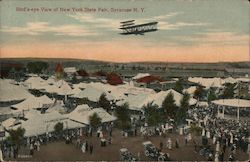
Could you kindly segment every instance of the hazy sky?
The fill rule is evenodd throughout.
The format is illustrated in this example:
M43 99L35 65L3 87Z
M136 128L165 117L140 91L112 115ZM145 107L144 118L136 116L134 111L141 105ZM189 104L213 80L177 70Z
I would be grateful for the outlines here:
M2 0L0 3L1 26L0 33L1 57L57 57L89 59L120 62L138 61L195 62L240 61L249 61L249 4L247 0L137 0L75 0L74 2L65 0L38 0L34 1L28 0ZM144 34L146 35L120 35L120 21L130 20L134 19L136 23L158 21L158 31ZM111 8L120 9L130 9L137 8L139 12L112 12ZM90 12L82 11L72 12L73 8L91 8L96 9L96 12ZM50 8L52 11L42 11L42 8ZM60 8L71 9L68 11L60 11ZM106 9L107 12L102 12L97 9ZM33 8L36 10L30 11L27 10Z

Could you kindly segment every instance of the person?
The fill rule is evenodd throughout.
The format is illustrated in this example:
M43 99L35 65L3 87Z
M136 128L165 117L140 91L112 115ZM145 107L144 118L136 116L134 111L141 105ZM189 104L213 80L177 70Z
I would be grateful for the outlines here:
M112 144L112 137L110 136L108 140L109 144Z
M89 148L88 142L87 140L86 143L86 152L88 152L88 146Z
M137 128L135 128L134 131L134 135L137 136Z
M18 154L18 147L16 146L14 146L13 154L15 159L17 158Z
M188 141L188 137L186 135L185 137L185 145L187 145Z
M30 145L30 155L32 156L34 152L34 148L32 142Z
M140 161L140 152L137 153L138 161Z
M84 154L86 151L86 144L87 143L83 142L81 149Z
M224 159L224 154L222 150L219 155L219 161L223 161Z
M167 148L171 150L172 148L172 142L170 138L168 138L167 145L169 147Z
M0 151L0 162L1 162L5 161L3 159L3 154L1 148Z
M93 146L91 142L90 147L90 154L94 153L93 152Z
M229 160L227 161L231 162L235 161L235 159L233 155L234 154L230 154L229 156Z
M110 128L109 135L111 138L112 136L112 128Z
M66 139L66 144L69 144L69 140L70 142L69 137L67 134Z
M103 132L101 130L100 133L99 137L102 139L103 137Z
M81 142L80 137L78 137L76 143L76 147L79 148L80 148L80 144Z
M40 151L40 143L38 139L37 144L37 151Z
M213 158L211 157L213 157L212 153L210 153L208 159L208 161L213 161Z
M163 147L163 142L161 140L160 145L160 151L162 151Z
M179 148L179 143L177 138L175 142L175 147L178 148Z

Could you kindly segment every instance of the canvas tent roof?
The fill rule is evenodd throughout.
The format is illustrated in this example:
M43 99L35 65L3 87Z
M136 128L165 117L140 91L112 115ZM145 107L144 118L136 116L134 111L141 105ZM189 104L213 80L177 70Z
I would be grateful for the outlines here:
M217 105L226 106L237 107L241 107L250 108L250 100L240 99L219 99L221 100L216 100L211 102Z
M52 132L54 131L54 127L58 122L62 122L64 125L64 129L68 129L79 128L84 127L84 125L80 123L75 122L68 119L67 116L62 115L59 113L55 111L54 111L47 113L43 114L37 113L32 113L29 115L28 116L28 120L21 123L21 125L15 126L14 129L20 127L20 126L25 129L25 136L27 137L39 135L44 134L47 132Z
M10 129L16 125L17 124L21 123L20 120L13 118L9 118L5 120L0 124L6 129Z
M103 90L99 89L96 88L92 86L88 86L88 87L79 93L72 96L72 97L79 98L86 98L91 101L95 102L99 101L100 96L104 93L105 93L108 100L112 100L113 98L110 94Z
M45 91L47 91L49 93L55 93L59 95L68 95L73 94L72 89L67 82L63 80L60 80L56 82L55 81L53 85L48 85L44 87Z
M189 77L188 80L189 81L191 82L198 83L206 87L206 88L213 87L222 87L223 85L223 84L227 83L231 83L233 84L239 82L237 81L249 82L250 80L249 78L234 78L230 77L226 78L222 79L224 78L210 78L194 77Z
M201 85L207 87L205 88L214 87L221 87L224 82L223 79L219 78L210 78L194 77L190 77L189 76L188 81L201 84Z
M5 102L21 100L25 99L32 96L25 88L19 85L17 85L11 84L9 80L1 79L0 80L0 91L1 93L0 98L0 102Z
M47 84L44 79L43 79L40 77L31 77L27 79L24 83L26 85L31 89L43 89L44 86L47 85Z
M131 78L134 80L135 80L148 76L150 76L150 74L148 73L139 73L135 76Z
M178 106L180 106L180 102L183 96L183 95L174 90L171 89L167 91L161 91L156 94L149 96L149 98L143 103L146 104L152 102L160 107L162 106L162 103L166 97L169 93L172 93L175 101L175 104ZM192 105L194 105L197 101L195 99L191 98L190 99L189 104Z
M47 112L51 112L54 111L64 114L66 112L65 107L62 107L64 106L60 103L54 103L52 106L47 109Z
M102 108L95 108L95 109L79 112L79 109L75 111L77 111L80 113L75 113L74 111L69 114L69 118L72 120L82 123L89 125L89 117L93 115L95 113L97 113L100 118L102 119L102 123L109 122L116 120L116 117L113 116L108 113ZM80 109L84 109L87 107L83 107Z
M45 95L38 97L32 96L28 98L22 102L15 105L10 106L14 108L15 108L19 111L25 110L38 108L42 108L42 106L46 104L50 104L54 103L54 101L50 99L50 98Z
M129 109L134 110L141 110L141 109L144 105L146 106L147 104L153 102L151 103L155 104L160 107L162 106L162 103L167 95L172 92L173 94L174 99L177 106L181 105L180 104L181 98L182 100L183 95L171 89L167 91L161 91L157 93L147 94L143 93L136 95L130 95L122 101L117 102L117 105L122 105L122 104L127 102L129 105ZM189 104L192 105L193 105L198 101L194 100L196 99L190 98Z
M192 96L197 88L196 86L192 86L188 88L183 90L183 92L186 92Z

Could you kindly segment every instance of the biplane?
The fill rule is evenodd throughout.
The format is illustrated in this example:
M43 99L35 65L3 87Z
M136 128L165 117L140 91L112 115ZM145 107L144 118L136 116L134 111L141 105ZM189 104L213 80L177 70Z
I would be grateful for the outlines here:
M135 20L131 20L127 21L120 22L121 24L121 25L119 29L123 30L121 31L123 32L119 34L126 35L132 34L139 35L144 35L144 33L148 32L152 32L157 31L157 26L158 22L152 22L141 24L136 25L135 22Z

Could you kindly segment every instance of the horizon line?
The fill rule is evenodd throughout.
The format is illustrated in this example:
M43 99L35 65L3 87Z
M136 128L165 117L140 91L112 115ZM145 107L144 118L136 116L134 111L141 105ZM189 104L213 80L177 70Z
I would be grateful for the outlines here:
M75 60L90 61L94 61L108 63L122 63L120 64L129 63L127 64L132 63L185 63L189 64L187 63L202 64L206 64L223 63L235 63L246 62L250 62L250 60L234 61L222 61L206 62L201 62L195 61L185 62L179 61L181 62L177 61L136 61L132 62L134 61L121 62L117 61L119 62L113 61L107 61L95 59L91 59L75 58L69 58L57 57L59 58L51 57L52 58L48 57L0 57L0 59L54 59Z

